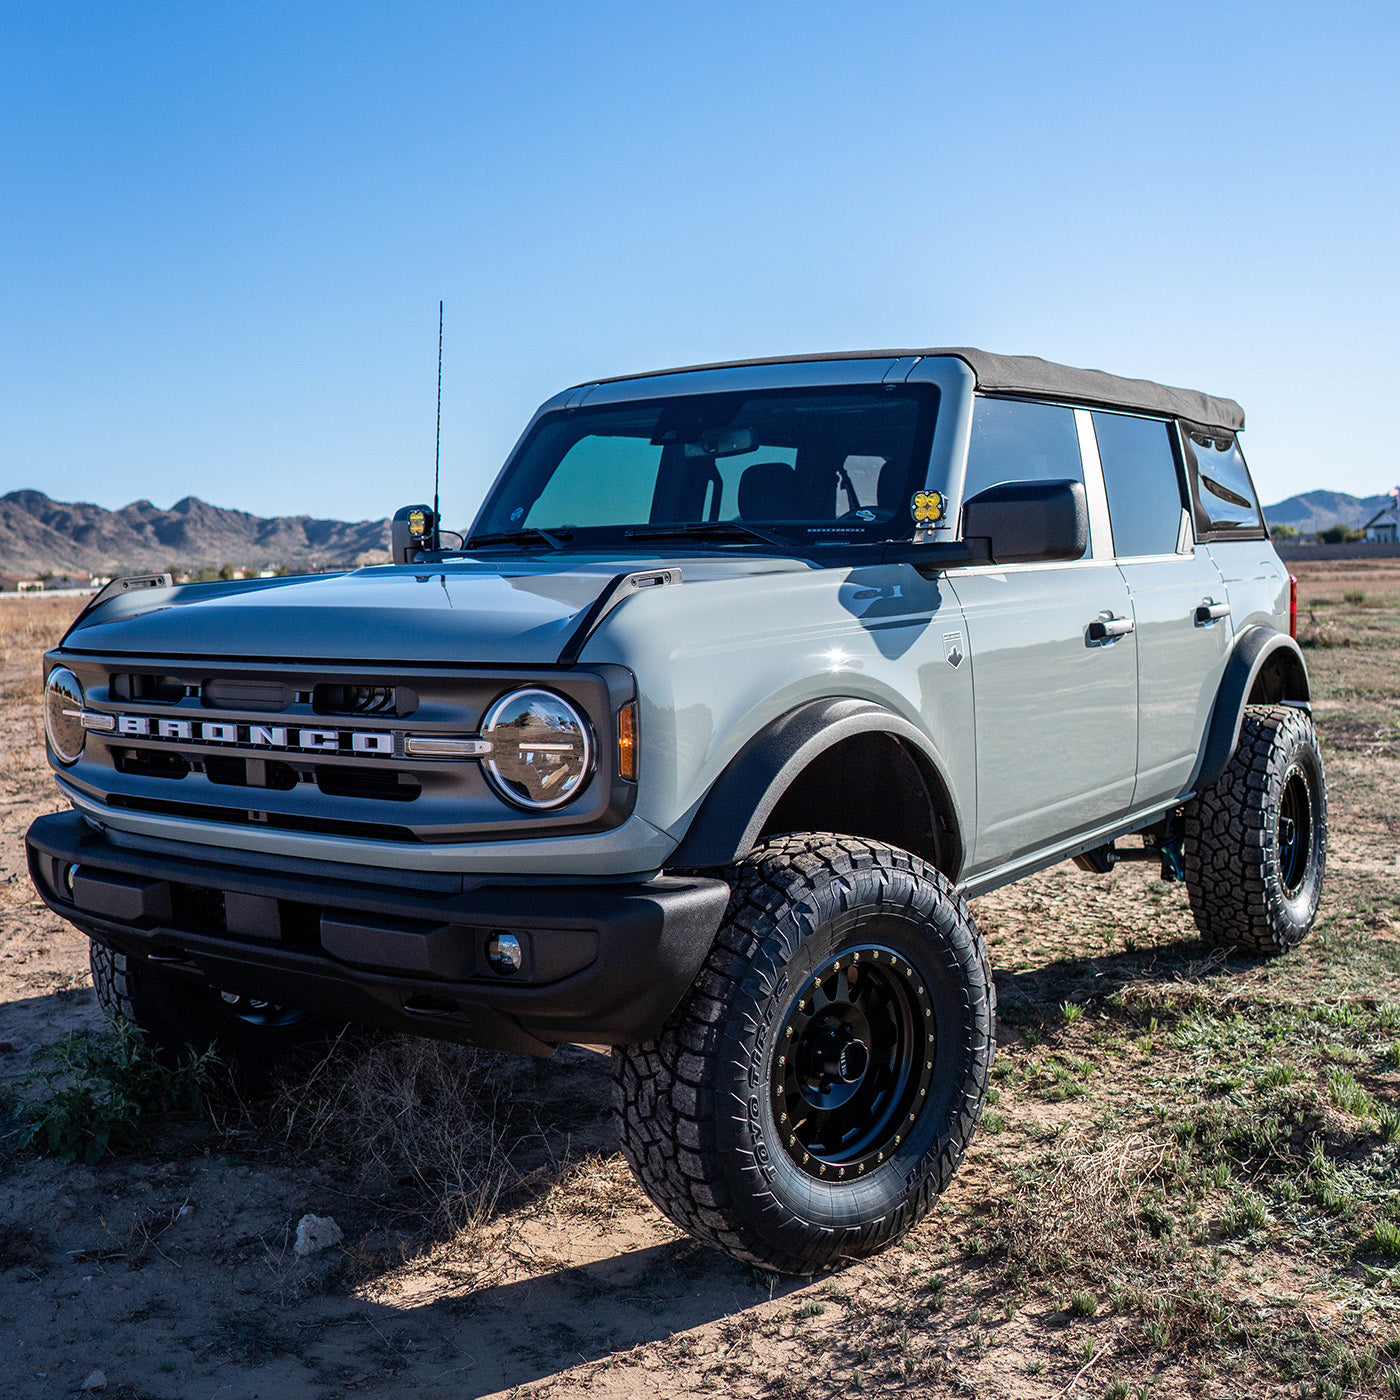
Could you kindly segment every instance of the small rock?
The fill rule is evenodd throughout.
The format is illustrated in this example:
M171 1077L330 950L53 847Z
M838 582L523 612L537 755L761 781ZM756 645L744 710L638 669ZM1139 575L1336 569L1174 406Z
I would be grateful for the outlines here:
M342 1241L345 1236L333 1217L321 1217L307 1213L298 1223L294 1248L294 1254L304 1257L321 1251Z
M184 1218L190 1216L195 1212L195 1206L188 1202L180 1206L178 1213L178 1218Z
M107 1385L107 1379L102 1369L94 1369L83 1382L80 1388L83 1392L94 1392L104 1390Z

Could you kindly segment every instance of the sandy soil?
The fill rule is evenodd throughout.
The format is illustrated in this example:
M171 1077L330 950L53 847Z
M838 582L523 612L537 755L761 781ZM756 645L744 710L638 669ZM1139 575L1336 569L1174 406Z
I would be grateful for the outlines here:
M1067 1128L1093 1130L1098 1094L1060 1101L1008 1089L998 1107L1006 1132L983 1131L944 1201L903 1247L812 1282L774 1279L695 1247L648 1204L625 1174L609 1119L606 1056L572 1047L547 1064L480 1057L460 1061L475 1102L441 1109L474 1142L467 1218L433 1212L433 1194L393 1152L361 1154L307 1130L298 1115L315 1097L302 1086L250 1105L222 1097L208 1116L164 1122L140 1151L84 1167L13 1149L0 1158L0 1395L69 1396L99 1369L108 1395L176 1400L354 1396L637 1396L846 1394L857 1388L1008 1397L1064 1397L1081 1371L1080 1394L1103 1394L1115 1376L1154 1395L1273 1392L1246 1372L1212 1384L1184 1347L1145 1352L1135 1320L1114 1308L1072 1322L1054 1288L1008 1290L995 1266L968 1244L1010 1196L1035 1142ZM1088 1002L1163 976L1173 988L1229 981L1195 936L1183 892L1140 863L1090 878L1065 865L977 903L999 979L1003 1056L1026 1068L1046 1049L1035 1010L1065 999ZM23 866L22 832L36 815L59 807L43 759L38 712L37 653L62 630L60 603L0 601L0 1086L19 1093L36 1051L71 1031L102 1028L87 975L85 939L35 900ZM1372 909L1376 888L1400 889L1397 717L1363 716L1379 738L1351 730L1347 702L1338 699L1327 753L1334 808L1329 911ZM1232 1288L1266 1310L1286 1296L1322 1335L1341 1306L1331 1283L1286 1248L1237 1262ZM1322 564L1304 580L1305 602L1350 588L1400 591L1400 575L1360 579ZM303 1213L334 1216L345 1244L303 1260L290 1247ZM1085 1021L1064 1032L1084 1056L1109 1032ZM1265 988L1274 972L1252 965L1237 973L1244 985ZM1147 1122L1153 1091L1134 1083Z

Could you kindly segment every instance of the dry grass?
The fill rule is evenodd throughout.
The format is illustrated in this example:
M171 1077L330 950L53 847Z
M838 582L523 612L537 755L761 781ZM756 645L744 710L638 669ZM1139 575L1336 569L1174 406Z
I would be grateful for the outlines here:
M254 1126L297 1155L324 1164L331 1158L347 1173L355 1190L369 1199L398 1195L410 1211L421 1215L435 1234L470 1235L491 1218L504 1192L520 1178L512 1163L503 1088L492 1079L502 1057L468 1047L411 1037L370 1038L346 1032L309 1072L283 1078L270 1100L249 1110Z
M1095 1146L1100 1134L1082 1125L1065 1133L1058 1142L1046 1167L1017 1189L1005 1217L1004 1244L1011 1273L1038 1276L1087 1266L1092 1260L1121 1260L1136 1252L1151 1233L1138 1214L1143 1194L1162 1166L1167 1153L1166 1145L1138 1132Z
M17 596L0 596L0 666L7 666L16 659L28 660L56 644L77 612L86 603L87 599ZM38 671L36 666L33 671L36 688L38 684Z

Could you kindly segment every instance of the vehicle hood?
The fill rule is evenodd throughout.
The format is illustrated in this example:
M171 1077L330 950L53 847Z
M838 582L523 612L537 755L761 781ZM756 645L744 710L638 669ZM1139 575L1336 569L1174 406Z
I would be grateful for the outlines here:
M583 614L618 574L653 568L680 568L686 583L810 567L791 559L747 556L730 558L711 556L675 558L453 561L424 572L419 566L379 566L342 574L183 585L118 594L79 618L61 644L64 650L105 654L371 662L443 662L552 664L581 622Z

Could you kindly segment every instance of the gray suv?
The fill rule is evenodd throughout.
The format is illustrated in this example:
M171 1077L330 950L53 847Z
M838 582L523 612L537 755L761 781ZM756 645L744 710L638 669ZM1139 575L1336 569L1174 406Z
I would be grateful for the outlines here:
M119 581L94 601L45 660L49 754L70 811L38 819L27 834L32 877L47 905L88 934L100 1002L168 1048L211 1041L253 1070L332 1023L350 1020L539 1056L566 1042L612 1046L621 1146L655 1204L703 1241L767 1268L800 1273L881 1248L914 1225L950 1180L980 1119L995 1042L995 984L967 899L1065 859L1097 872L1143 857L1186 884L1201 935L1217 946L1278 954L1304 938L1318 906L1326 843L1325 789L1287 573L1272 548L1238 442L1244 414L1232 400L1027 358L932 348L685 368L576 386L539 409L464 538L445 538L430 507L406 507L394 521L395 564L332 576L175 586L163 575Z

